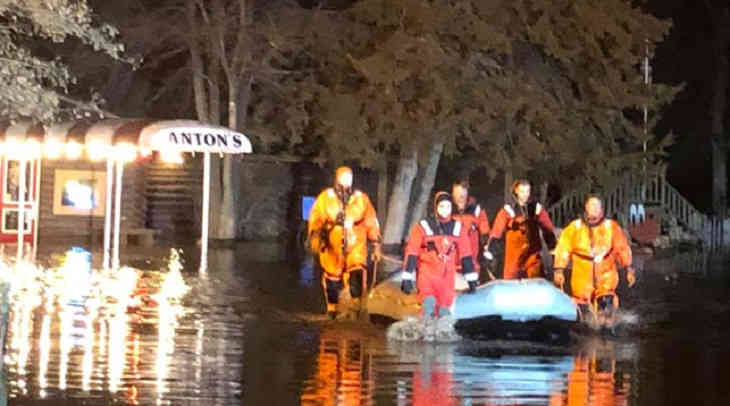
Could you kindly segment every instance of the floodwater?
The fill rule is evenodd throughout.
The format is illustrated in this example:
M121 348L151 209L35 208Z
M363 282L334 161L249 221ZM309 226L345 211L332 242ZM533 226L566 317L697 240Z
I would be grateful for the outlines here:
M95 298L85 283L73 283L54 290L52 278L11 297L5 360L6 387L10 404L51 405L150 404L183 405L300 404L315 405L483 405L645 405L730 404L730 389L723 372L730 362L730 277L718 273L645 272L634 290L622 292L622 306L638 316L638 322L629 335L621 338L579 337L568 346L551 346L521 342L464 340L456 344L388 343L383 326L364 326L351 322L331 322L322 317L318 283L310 265L272 261L273 252L243 245L234 250L211 250L208 273L199 274L194 256L182 255L187 262L181 276L190 290L184 295L161 296L144 286L158 287L166 265L162 251L128 261L150 271L137 276L145 283L127 284L123 278L104 284L107 294Z

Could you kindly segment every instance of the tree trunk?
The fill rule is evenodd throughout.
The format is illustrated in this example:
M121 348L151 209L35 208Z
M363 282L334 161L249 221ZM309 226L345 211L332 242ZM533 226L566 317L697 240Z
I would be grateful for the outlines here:
M725 8L723 16L716 25L715 52L716 58L716 66L714 92L711 111L712 120L711 135L713 179L712 200L715 215L725 218L727 211L727 151L724 130L724 124L727 100L729 68L728 53L730 49L730 28L725 25L730 23L729 8Z
M434 143L429 153L428 161L423 176L420 180L419 193L412 210L408 230L410 230L414 225L428 214L427 207L431 197L441 155L444 147L444 143Z
M223 186L222 159L218 154L214 154L211 158L211 179L210 202L209 216L210 220L210 234L213 239L226 239L220 233L220 218L217 214L221 206L223 195ZM210 122L216 124L220 124L220 90L218 86L218 79L220 72L217 63L211 67L209 72L208 87L209 98L208 99Z
M506 165L504 169L504 202L510 202L512 197L512 183L514 182L514 178L513 171L511 165Z
M540 183L539 196L539 203L540 201L542 205L547 205L550 203L547 201L548 195L548 190L549 186L548 182L542 182Z
M379 224L385 224L387 213L387 202L388 180L388 164L387 157L384 156L377 164L377 174L378 178L377 189L377 206L376 208Z
M217 212L218 221L215 235L216 239L227 240L232 240L236 238L237 234L237 220L235 203L237 194L233 184L234 170L233 172L234 163L233 161L234 157L230 154L225 154L222 159L221 178L221 193L220 206ZM235 130L237 128L238 106L237 101L238 93L235 83L228 81L228 94L229 98L228 107L228 127Z
M406 212L408 207L413 181L416 175L418 167L417 162L417 152L415 148L409 148L405 147L401 153L388 207L384 236L384 244L389 245L397 245L401 244L405 231Z
M197 28L198 22L196 18L195 3L189 0L186 4L186 14L189 26L193 32L188 41L188 46L190 50L191 58L191 69L196 111L199 120L205 122L210 122L208 100L208 96L205 84L205 76L203 60L201 49L197 41L199 34Z

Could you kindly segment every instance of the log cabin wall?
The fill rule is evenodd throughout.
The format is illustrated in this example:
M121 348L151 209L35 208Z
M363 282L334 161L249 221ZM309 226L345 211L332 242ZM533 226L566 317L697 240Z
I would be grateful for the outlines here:
M92 242L92 236L98 236L103 233L104 223L104 207L102 206L100 216L90 214L74 215L54 213L54 199L60 198L57 193L55 184L58 171L87 171L89 175L104 177L106 170L106 162L92 162L84 160L43 160L42 165L40 190L39 237L45 241L73 239ZM121 224L122 228L145 228L147 205L144 187L144 172L142 163L135 162L125 165L123 177ZM112 210L114 210L114 192L112 192ZM106 194L106 187L101 187L101 193ZM101 240L93 240L101 245Z

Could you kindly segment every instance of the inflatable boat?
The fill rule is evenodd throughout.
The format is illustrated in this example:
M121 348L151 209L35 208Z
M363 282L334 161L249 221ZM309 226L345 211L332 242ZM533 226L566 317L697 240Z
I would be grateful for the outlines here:
M577 306L569 296L545 279L495 280L479 286L474 293L466 293L467 285L462 276L457 274L455 288L458 292L451 309L457 331L461 334L486 338L507 338L550 339L556 335L561 336L579 321L579 314ZM421 310L416 294L406 295L400 290L402 272L395 272L382 282L376 285L368 295L367 308L371 317L389 319L395 321L418 316Z

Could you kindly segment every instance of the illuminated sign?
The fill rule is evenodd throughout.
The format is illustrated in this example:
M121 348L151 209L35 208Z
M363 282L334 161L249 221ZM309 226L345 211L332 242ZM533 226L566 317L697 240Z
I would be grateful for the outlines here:
M250 153L252 148L249 140L242 134L223 127L209 126L211 127L179 125L165 125L150 129L149 145L152 149L162 151L167 150L191 152L234 153ZM145 145L144 141L148 133L146 129L142 135L141 144Z

